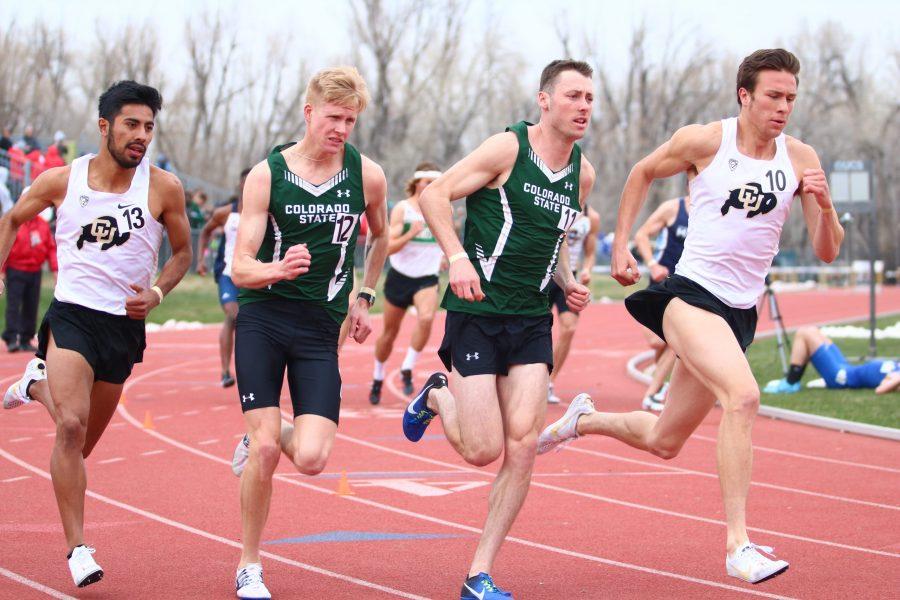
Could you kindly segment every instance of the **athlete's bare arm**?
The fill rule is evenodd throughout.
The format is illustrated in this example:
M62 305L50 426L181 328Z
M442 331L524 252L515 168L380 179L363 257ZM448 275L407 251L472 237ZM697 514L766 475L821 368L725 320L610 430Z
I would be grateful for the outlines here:
M654 262L650 239L656 236L666 227L670 226L677 217L679 199L675 198L663 202L636 232L634 238L635 245L645 264L649 266L652 280L662 279L669 275L667 267Z
M799 192L810 239L817 257L824 262L831 263L837 256L845 233L833 206L827 181L816 152L812 147L788 136L787 143L788 151L800 182Z
M362 155L362 174L368 226L367 249L363 278L363 287L374 289L382 271L387 254L389 241L389 232L387 224L387 206L386 199L387 185L384 173L380 166L366 157ZM362 344L371 332L368 300L351 298L350 303L348 336Z
M453 225L450 202L468 195L485 186L495 187L504 184L514 165L518 151L518 140L513 132L506 132L490 137L474 151L455 164L440 177L427 186L419 200L423 215L446 257L451 258L465 251ZM466 301L481 301L484 297L477 272L468 259L461 258L453 261L449 268L449 284L454 294Z
M404 203L398 202L392 210L390 216L390 240L387 255L392 255L400 250L414 237L424 229L424 223L420 221L415 221L410 223L410 227L407 232L403 233L404 219Z
M266 231L271 181L271 174L267 161L262 161L255 166L248 175L245 184L242 209L232 266L232 280L236 286L254 289L262 288L282 280L291 280L309 271L310 253L305 245L301 244L289 247L281 260L270 262L259 262L256 257Z
M582 265L579 275L579 282L586 286L590 284L592 270L596 260L596 251L597 239L600 229L600 214L589 206L587 206L587 213L590 223L590 228L587 236L584 241Z
M567 305L574 312L579 313L586 307L590 300L590 290L585 285L574 279L570 270L570 265L568 245L564 238L561 245L554 278L558 286L565 292ZM593 187L596 177L594 169L584 156L582 156L580 173L579 190L579 203L582 209L586 206L587 200Z
M13 206L11 210L4 214L0 220L0 264L5 264L15 240L19 227L47 208L53 206L58 206L65 198L70 170L70 166L50 168L38 176L30 187ZM0 279L0 294L4 293L4 283Z
M151 212L165 227L172 254L163 267L154 285L166 296L181 280L189 268L192 260L192 252L189 223L185 207L185 194L179 179L174 175L152 165L150 175L148 204ZM126 314L133 319L145 319L151 310L162 302L155 291L133 283L129 285L136 294L127 298L125 302Z
M875 390L875 394L883 394L900 390L900 371L894 371L894 372L887 374Z
M689 172L689 176L695 175L708 165L718 150L722 136L721 121L705 125L689 125L680 129L667 141L635 165L629 174L621 197L611 259L611 275L623 286L632 285L640 279L636 261L627 248L630 232L645 200L652 180L669 177L682 172Z
M217 230L223 228L232 210L230 204L215 209L201 231L198 244L198 255L197 274L202 276L206 274L207 270L205 256L209 242Z

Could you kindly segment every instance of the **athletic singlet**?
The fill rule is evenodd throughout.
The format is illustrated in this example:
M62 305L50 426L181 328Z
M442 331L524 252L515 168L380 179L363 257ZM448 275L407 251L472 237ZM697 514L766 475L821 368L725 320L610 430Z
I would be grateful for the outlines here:
M56 237L59 272L54 296L57 300L116 315L126 315L125 299L136 294L129 286L135 284L146 289L150 287L157 268L158 253L164 228L152 215L149 208L150 160L145 157L135 170L130 187L124 194L91 190L88 185L88 171L90 160L96 155L88 154L72 161L66 196L57 211Z
M389 257L391 268L408 277L415 278L438 274L440 268L441 258L443 254L436 240L426 224L423 229L411 239L398 251ZM404 200L399 203L404 209L402 233L408 232L412 222L425 222L422 214L414 209L408 201Z
M223 226L224 244L224 268L222 273L231 278L233 257L240 217L240 213L234 209L228 216L225 225Z
M685 239L687 235L689 219L684 196L678 199L678 209L676 219L661 231L657 245L657 252L654 258L659 264L666 267L670 273L673 272L683 252Z
M567 240L569 255L569 262L570 270L574 272L578 270L583 257L584 245L586 239L590 232L591 225L590 220L586 213L582 212L569 229L567 233Z
M737 149L737 118L722 119L722 140L718 151L709 166L690 182L691 214L683 253L675 271L702 286L729 306L742 309L753 307L764 290L764 279L779 248L779 240L783 225L787 218L798 183L786 146L786 137L783 133L776 138L776 154L771 160L758 160L742 154Z

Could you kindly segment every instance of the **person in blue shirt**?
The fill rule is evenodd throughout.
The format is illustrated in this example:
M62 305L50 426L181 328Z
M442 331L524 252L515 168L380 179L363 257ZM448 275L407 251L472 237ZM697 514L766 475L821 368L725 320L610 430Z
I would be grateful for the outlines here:
M800 381L808 363L812 363L814 367L823 378L828 389L874 389L877 395L900 389L900 361L878 359L857 365L849 363L837 345L814 326L807 326L799 329L795 335L789 371L785 378L771 381L763 388L763 393L794 393L800 390Z

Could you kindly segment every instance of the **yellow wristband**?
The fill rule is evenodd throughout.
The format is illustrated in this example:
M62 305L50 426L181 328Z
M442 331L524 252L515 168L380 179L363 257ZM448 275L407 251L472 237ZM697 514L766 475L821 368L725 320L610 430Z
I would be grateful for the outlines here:
M376 291L373 289L369 287L361 287L359 291L359 293L364 293L372 295L373 297L376 295Z
M455 261L466 258L467 260L468 256L467 253L463 251L458 253L451 256L450 256L448 260L449 264L453 264Z
M825 214L836 211L835 210L833 206L832 207L826 208L824 209L820 208L821 213L824 214Z
M152 286L150 289L156 293L158 295L159 299L159 303L161 304L164 298L164 294L161 289L157 286Z

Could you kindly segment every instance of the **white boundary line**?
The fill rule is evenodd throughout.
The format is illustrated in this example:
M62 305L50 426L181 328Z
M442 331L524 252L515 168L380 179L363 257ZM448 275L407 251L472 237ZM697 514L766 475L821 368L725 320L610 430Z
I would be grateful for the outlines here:
M61 600L78 600L75 598L65 594L57 590L44 585L1 567L0 568L0 574L16 582L36 590L54 598Z

